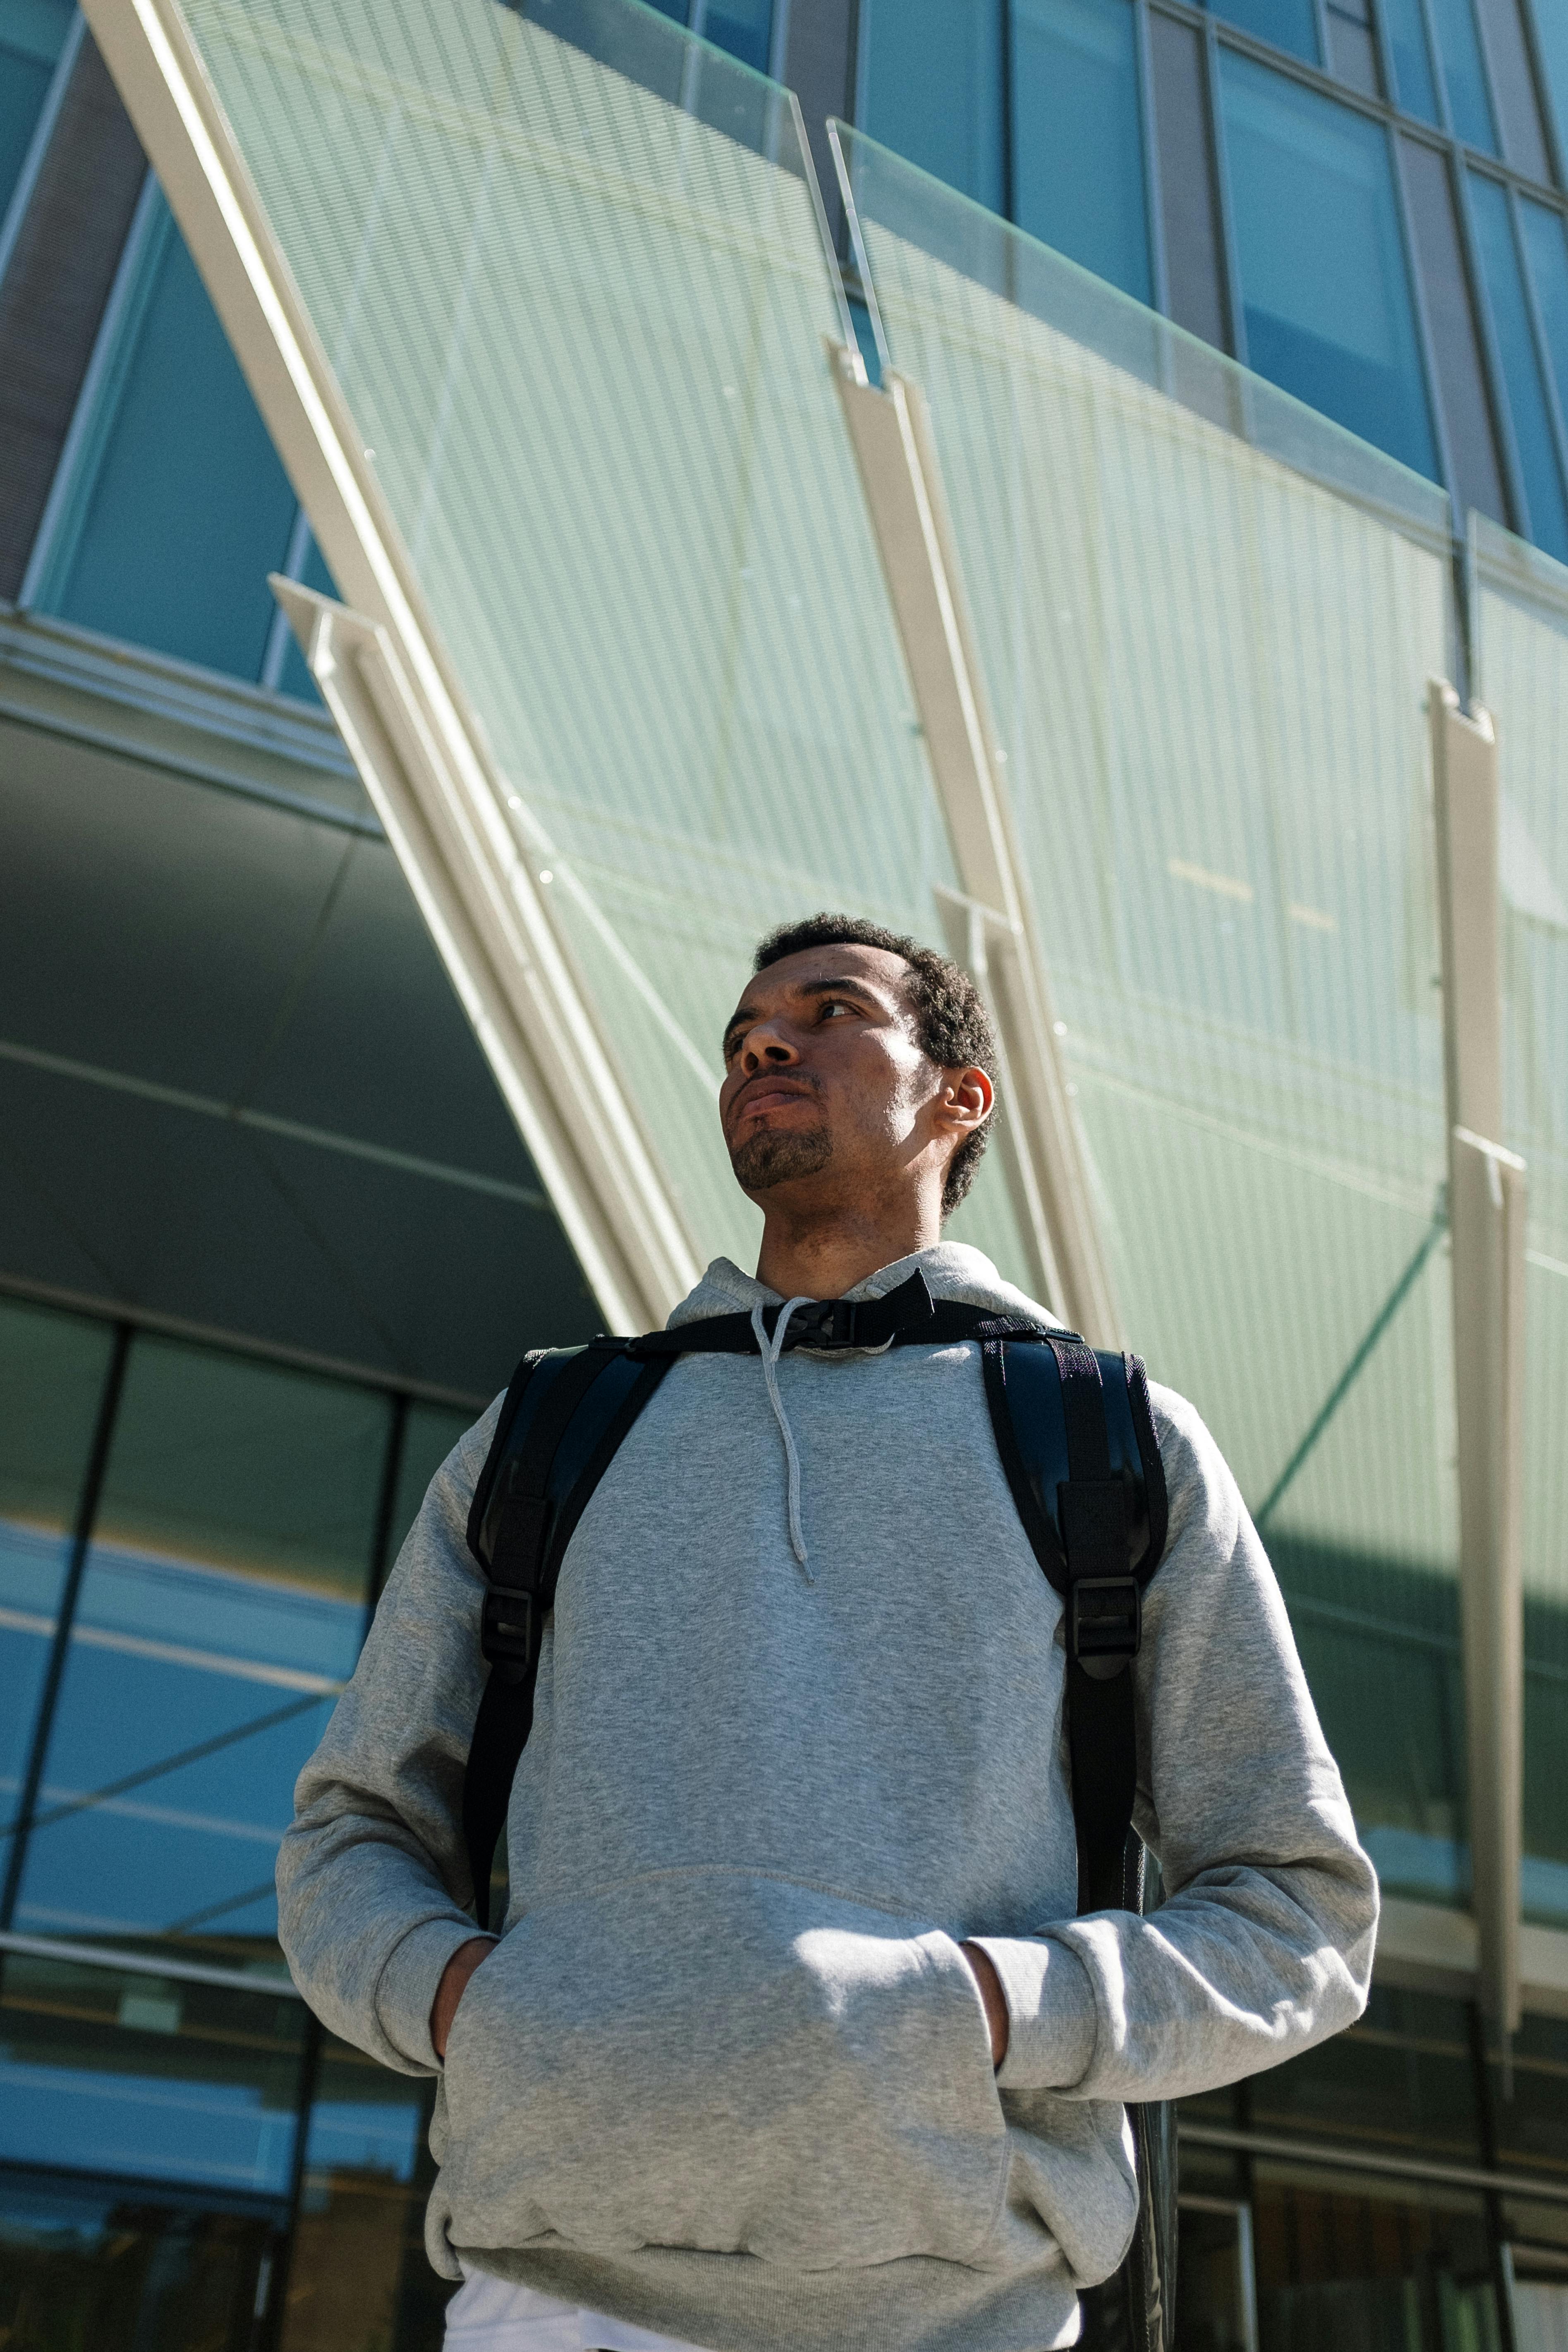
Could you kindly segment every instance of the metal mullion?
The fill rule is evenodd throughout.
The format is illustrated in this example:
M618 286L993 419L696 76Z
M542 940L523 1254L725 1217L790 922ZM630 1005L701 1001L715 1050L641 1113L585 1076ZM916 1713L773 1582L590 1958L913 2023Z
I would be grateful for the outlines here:
M1432 0L1416 0L1426 44L1429 68L1439 114L1439 127L1451 141L1456 136L1442 55L1432 9Z
M75 1944L67 1940L0 1931L0 1956L10 1953L72 1965L172 1981L207 1985L241 1993L297 2000L303 1998L289 1977L256 1974L92 1944Z
M1003 216L1016 226L1016 178L1014 125L1014 44L1011 0L996 0L1000 16L999 90L1003 135L1001 147Z
M1565 504L1568 504L1568 431L1521 228L1518 191L1510 185L1505 189L1516 260L1524 293L1540 376L1543 386Z
M1204 27L1205 75L1209 121L1208 127L1220 232L1231 354L1243 368L1248 367L1247 341L1236 232L1234 203L1229 173L1219 71L1219 46L1217 31L1212 17L1206 17Z
M1398 87L1392 44L1387 26L1384 0L1371 0L1372 31L1377 56L1384 96L1391 110L1396 114Z
M1326 72L1331 72L1332 53L1330 41L1327 0L1312 0L1313 15L1318 44L1320 67Z
M1499 340L1479 254L1470 203L1468 166L1458 146L1450 152L1449 164L1457 202L1457 219L1463 261L1470 284L1475 317L1479 330L1484 359L1491 382L1493 409L1507 492L1515 518L1514 527L1521 537L1532 541L1529 501Z
M117 1323L79 1497L68 1566L57 1606L54 1633L43 1685L38 1696L32 1739L11 1835L12 1847L0 1901L0 1929L10 1929L20 1888L31 1824L34 1819L89 1552L102 1491L132 1333L129 1322Z
M289 2285L297 2245L299 2222L305 2187L310 2116L320 2075L324 2031L313 2011L307 2008L297 2091L295 2143L292 2154L280 2252L268 2284L267 2303L258 2314L260 2343L273 2352L280 2340L287 2315Z
M1568 186L1568 123L1559 125L1552 90L1541 49L1534 5L1526 0L1519 13L1549 165L1558 192Z
M1452 541L1456 551L1462 551L1465 541L1465 520L1460 507L1457 468L1444 406L1424 282L1399 145L1401 132L1390 122L1387 132L1396 207L1411 291L1419 349L1427 388L1427 403L1440 468L1449 496ZM1470 663L1467 600L1461 592L1455 594L1454 649L1460 692L1468 700Z
M1153 76L1148 0L1134 0L1135 68L1138 79L1143 154L1144 206L1150 260L1152 306L1164 317L1170 316L1170 300L1160 173L1158 132L1154 101Z
M1504 115L1498 100L1496 76L1491 57L1486 9L1476 5L1471 0L1471 17L1476 28L1478 53L1480 63L1484 90L1500 153L1505 152L1507 144L1507 128Z
M51 78L10 199L0 221L0 283L4 280L39 177L86 32L85 20L79 10L74 13Z
M391 1565L388 1559L392 1524L402 1468L409 1405L408 1393L399 1391L393 1395L369 1562L368 1590L363 1641L367 1635Z

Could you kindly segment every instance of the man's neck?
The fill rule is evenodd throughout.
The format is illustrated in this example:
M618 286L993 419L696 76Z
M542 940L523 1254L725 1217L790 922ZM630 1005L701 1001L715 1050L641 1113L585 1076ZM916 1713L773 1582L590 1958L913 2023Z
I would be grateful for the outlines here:
M869 1220L863 1223L846 1223L842 1219L806 1227L770 1215L765 1225L755 1278L782 1297L841 1297L885 1266L940 1242L940 1221L928 1222L917 1215L896 1223Z

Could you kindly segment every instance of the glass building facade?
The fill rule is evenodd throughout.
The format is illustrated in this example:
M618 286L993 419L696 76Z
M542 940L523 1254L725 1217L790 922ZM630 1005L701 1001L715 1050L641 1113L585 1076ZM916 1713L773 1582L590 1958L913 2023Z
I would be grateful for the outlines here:
M1556 2352L1568 2330L1568 47L1552 0L463 1L499 69L480 92L437 11L388 11L397 94L358 74L352 0L331 11L331 43L289 1L187 0L199 47L416 583L506 778L500 819L613 1042L677 1218L700 1245L743 1256L754 1242L714 1160L709 1097L719 1021L748 947L770 921L819 903L853 903L917 932L948 928L971 883L913 697L823 348L852 318L874 376L910 378L928 404L1017 858L1038 923L1056 1034L1128 1336L1215 1428L1273 1556L1392 1924L1366 2020L1330 2046L1184 2115L1180 2344ZM295 1777L352 1666L426 1480L527 1345L587 1337L601 1314L266 575L328 594L355 554L325 505L310 519L91 35L60 0L0 0L0 2336L12 2352L426 2352L445 2294L420 2246L427 2093L325 2035L291 1990L275 1940L270 1874ZM1426 680L1451 677L1496 712L1503 749L1504 1135L1530 1164L1524 1582L1524 2022L1506 2046L1476 1997ZM962 1232L1037 1287L1025 1192L995 1153ZM799 92L808 155L760 74ZM813 163L839 267L827 274L810 198Z

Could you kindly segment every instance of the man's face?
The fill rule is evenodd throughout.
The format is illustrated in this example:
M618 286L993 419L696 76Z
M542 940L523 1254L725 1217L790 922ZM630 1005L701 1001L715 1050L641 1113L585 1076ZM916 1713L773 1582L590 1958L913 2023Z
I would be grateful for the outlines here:
M808 949L781 961L752 978L724 1034L725 1075L720 1100L721 1126L738 1182L755 1200L785 1186L804 1202L843 1192L847 1198L917 1180L918 1164L934 1155L942 1166L950 1155L937 1120L944 1076L921 1049L907 997L908 965L883 949L847 945Z

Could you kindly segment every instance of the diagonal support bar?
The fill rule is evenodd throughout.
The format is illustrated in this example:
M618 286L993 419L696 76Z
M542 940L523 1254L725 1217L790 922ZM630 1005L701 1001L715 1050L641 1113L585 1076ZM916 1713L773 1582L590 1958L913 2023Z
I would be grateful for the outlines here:
M1482 2006L1505 2040L1519 2024L1523 1702L1521 1555L1527 1189L1525 1163L1497 1142L1503 1118L1498 752L1490 718L1482 709L1466 718L1451 686L1434 679L1428 695L1441 936L1460 1528L1460 1570L1472 1877Z
M1005 1154L1015 1202L1035 1249L1036 1276L1048 1303L1093 1342L1117 1344L1120 1322L1109 1264L1099 1227L1085 1149L1065 1074L1008 803L996 772L995 744L922 394L911 381L888 371L879 390L868 384L857 357L836 346L829 353L909 671L935 787L946 817L961 882L960 921L968 947L959 952L991 1004L1006 1063Z

